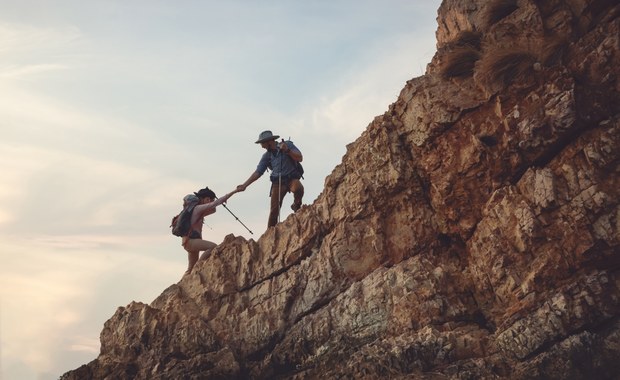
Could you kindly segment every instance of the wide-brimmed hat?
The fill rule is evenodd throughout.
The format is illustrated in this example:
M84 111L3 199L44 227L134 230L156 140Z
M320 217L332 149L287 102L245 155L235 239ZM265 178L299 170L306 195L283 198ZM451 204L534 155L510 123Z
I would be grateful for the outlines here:
M271 131L269 130L267 130L260 133L258 139L255 143L260 143L272 140L274 140L280 137L279 135L273 135Z

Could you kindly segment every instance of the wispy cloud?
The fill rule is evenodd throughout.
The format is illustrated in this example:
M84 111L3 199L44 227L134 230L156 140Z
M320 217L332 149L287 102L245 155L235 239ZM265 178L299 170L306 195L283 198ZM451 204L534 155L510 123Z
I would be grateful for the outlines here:
M180 277L186 264L186 253L167 229L171 216L179 211L182 196L207 184L219 194L244 181L254 169L262 151L253 141L264 128L294 139L304 152L307 177L305 202L310 204L322 190L323 180L340 161L346 145L355 139L373 118L385 112L407 80L421 73L433 50L433 32L411 34L412 17L419 17L413 28L423 24L434 30L434 14L417 16L418 5L409 1L303 2L270 1L254 6L238 2L193 1L181 6L164 1L132 2L88 2L74 0L53 4L35 0L0 4L0 168L0 298L2 302L3 364L24 379L50 379L93 358L98 350L98 332L117 307L134 300L148 302ZM229 208L254 232L252 236L223 208L206 220L205 237L218 243L229 233L258 239L266 226L269 181L265 178L229 201ZM288 198L284 203L283 219L290 213Z
M83 352L95 356L99 353L100 347L100 343L98 339L95 339L91 336L73 336L70 340L71 342L68 347L69 350L77 352Z
M144 211L148 205L148 210L158 209L151 197L161 197L159 207L172 196L167 191L177 185L167 184L155 167L146 167L140 162L125 164L118 162L116 157L89 157L60 142L58 146L40 147L23 142L19 143L0 144L0 162L3 166L3 179L0 183L0 209L5 232L33 234L57 233L61 231L72 233L94 231L96 227L117 225L118 230L128 229L128 224L146 220L148 213ZM135 217L127 218L128 214Z
M162 279L179 277L184 263L182 257L177 260L171 255L168 260L163 260L154 255L145 256L131 252L131 248L100 250L100 254L93 254L89 247L84 247L76 256L73 249L68 251L53 244L45 246L47 242L43 239L31 242L17 241L0 241L3 265L0 269L0 295L2 314L3 359L5 363L21 361L41 372L52 371L58 373L60 369L53 353L73 351L89 354L93 359L99 348L97 334L92 334L93 330L100 330L103 323L113 312L117 306L122 306L134 299L150 302L169 282ZM142 281L160 282L156 289L143 288ZM135 271L156 274L158 278L135 277ZM124 304L117 303L121 289L126 289ZM134 277L136 281L119 283L117 278ZM99 308L108 309L104 315L97 316L93 314ZM66 342L65 346L59 346L59 342ZM136 243L125 238L131 245ZM171 263L171 259L178 263Z
M0 21L0 54L7 54L5 53L17 54L25 52L29 54L35 53L40 54L44 51L53 50L73 44L80 40L82 35L78 28L74 26L58 27L50 27L46 28L26 23L9 23Z
M409 79L423 74L423 69L430 60L434 51L434 42L427 39L419 38L412 34L406 34L399 36L391 36L390 41L383 41L366 52L364 62L360 63L343 78L341 87L333 89L331 93L326 94L320 98L320 103L311 105L307 110L311 114L299 118L312 121L311 127L325 135L338 136L345 141L353 141L375 117L387 111L389 105L396 101L399 93Z
M68 66L61 64L32 64L34 65L16 66L18 65L4 66L0 66L0 79L16 79L28 77L32 75L40 74L55 71L68 69Z

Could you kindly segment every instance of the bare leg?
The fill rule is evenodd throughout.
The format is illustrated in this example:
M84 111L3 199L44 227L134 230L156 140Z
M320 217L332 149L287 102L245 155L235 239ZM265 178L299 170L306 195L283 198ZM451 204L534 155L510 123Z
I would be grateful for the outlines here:
M205 251L205 254L203 254L203 258L207 257L207 252L212 252L210 251L218 245L212 242L200 239L191 239L186 243L185 247L188 253L188 268L185 274L190 273L192 269L198 260L200 251Z
M196 263L198 260L199 251L194 251L192 252L188 252L188 268L186 272L184 273L188 274L190 273L193 267Z

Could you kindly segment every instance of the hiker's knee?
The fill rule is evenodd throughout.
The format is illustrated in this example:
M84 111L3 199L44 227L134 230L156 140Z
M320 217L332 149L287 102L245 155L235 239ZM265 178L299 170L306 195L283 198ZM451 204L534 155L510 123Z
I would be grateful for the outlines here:
M290 186L290 191L297 196L303 196L304 192L304 188L302 183L298 180L292 180Z

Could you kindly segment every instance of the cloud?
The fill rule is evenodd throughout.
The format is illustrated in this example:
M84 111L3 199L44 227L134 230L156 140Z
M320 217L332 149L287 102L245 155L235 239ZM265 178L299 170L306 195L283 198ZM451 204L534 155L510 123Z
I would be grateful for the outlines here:
M35 65L16 66L16 65L0 67L0 78L16 79L20 78L29 77L29 76L54 71L60 70L64 70L68 69L68 66L60 64L33 64Z
M171 216L180 210L182 195L209 184L219 195L244 181L253 171L263 150L253 143L261 130L268 129L294 140L305 154L305 203L310 204L323 189L323 179L340 161L346 145L359 136L373 118L384 113L407 81L422 72L426 53L434 52L432 32L410 31L433 19L418 17L412 2L310 2L296 4L273 0L255 7L240 3L193 2L182 8L167 2L72 2L72 7L29 1L0 6L0 99L0 168L0 298L2 310L4 375L16 374L17 378L53 378L94 358L99 348L98 333L116 308L135 300L149 302L183 274L187 261L186 254L168 227ZM251 235L223 207L207 218L204 235L218 244L229 233L258 239L267 225L269 180L265 178L227 202L232 212L255 233ZM282 220L290 214L290 197L284 202Z
M19 226L30 233L43 233L66 228L75 233L81 228L118 225L118 229L143 230L153 225L151 214L160 212L169 205L177 204L177 198L199 185L186 177L194 169L190 164L193 154L185 144L131 122L91 110L81 109L35 93L9 86L4 88L6 102L0 103L0 112L2 116L3 140L0 144L0 163L4 169L0 183L0 222L13 231ZM35 216L40 223L33 224L31 219Z
M173 281L179 279L186 263L184 255L172 256L170 246L164 260L155 251L150 254L136 253L139 245L151 241L154 245L153 251L157 250L156 246L168 246L146 238L138 239L117 237L119 247L93 250L88 247L68 250L53 244L47 246L45 239L28 241L0 241L0 257L3 264L0 270L0 292L3 347L2 351L4 364L8 367L23 363L40 373L49 372L59 374L72 368L61 368L69 364L58 360L60 356L71 356L70 352L80 353L71 365L76 367L83 363L87 354L92 360L100 350L96 332L101 330L103 323L118 306L124 306L134 299L149 302ZM144 283L150 283L153 287L144 287Z
M68 273L51 258L40 257L27 251L20 252L19 261L8 257L3 257L0 299L2 299L3 338L6 342L3 347L3 355L6 362L21 360L34 368L49 369L54 365L48 353L54 350L54 342L62 331L73 324L80 313L79 308L70 312L62 311L65 304L77 303L85 297L88 287L84 285L89 274L85 271L77 271L74 264L74 271ZM11 252L16 255L21 247L2 245L3 252ZM17 268L26 266L23 270ZM90 270L97 270L92 266Z
M427 38L422 38L413 33L391 36L389 41L383 40L367 51L362 63L353 68L343 80L343 84L326 95L321 97L319 104L312 104L307 107L305 112L311 114L299 116L300 120L311 120L311 127L322 134L339 136L344 140L350 142L357 138L373 119L387 111L390 104L397 100L398 95L409 79L423 74L425 65L430 61L434 52L434 43Z
M71 148L67 142L75 143L75 138L84 137L85 132L93 127L101 126L106 121L97 116L77 107L63 102L56 97L47 95L43 92L39 92L25 88L9 81L0 81L3 100L0 104L1 123L5 133L4 144L11 142L27 142L31 145L39 144L49 147ZM94 134L111 133L106 127L98 132L96 128L91 129Z
M72 250L91 251L106 248L122 247L122 245L127 236L119 235L85 234L75 235L59 235L38 235L32 238L31 242L34 249L55 249Z
M23 53L41 55L45 52L72 45L79 41L82 35L79 29L74 26L56 27L51 27L47 28L24 23L11 23L0 21L0 54L15 58Z
M3 220L32 233L37 234L64 228L76 232L83 228L119 224L119 228L128 228L123 224L142 219L140 213L153 208L156 203L160 206L174 194L169 188L174 188L179 185L169 185L160 177L155 168L146 168L118 163L113 160L92 158L75 153L16 144L12 146L0 145L0 150L7 154L0 157L0 161L3 165L6 184L0 187L0 198ZM32 218L36 216L39 223L32 224ZM50 229L44 226L49 223ZM144 188L150 185L150 189Z
M83 352L93 356L96 356L99 352L100 344L99 340L92 337L84 336L72 336L69 343L68 348L70 351L79 352Z

